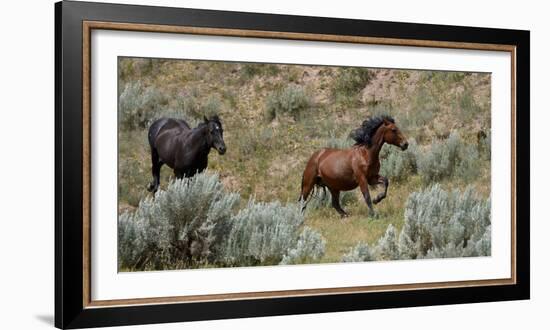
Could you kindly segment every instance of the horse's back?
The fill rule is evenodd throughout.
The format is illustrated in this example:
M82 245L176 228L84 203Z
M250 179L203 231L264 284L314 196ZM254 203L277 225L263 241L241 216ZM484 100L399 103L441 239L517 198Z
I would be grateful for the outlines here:
M306 168L307 171L314 171L318 176L321 171L321 166L326 166L332 164L331 158L337 160L343 156L347 158L346 155L349 151L345 149L324 148L318 150L311 155L307 163Z
M155 141L159 134L163 131L175 129L179 131L187 130L191 129L187 122L183 120L179 119L167 118L160 118L151 124L149 129L148 136L149 143L152 148L155 148Z
M348 157L351 151L351 149L346 149L328 148L324 148L320 150L319 150L317 154L317 158L319 163L323 162L327 159L345 158L349 158Z
M162 128L165 129L169 129L178 128L182 130L189 130L191 129L188 123L185 121L181 119L168 118L166 122L163 126Z

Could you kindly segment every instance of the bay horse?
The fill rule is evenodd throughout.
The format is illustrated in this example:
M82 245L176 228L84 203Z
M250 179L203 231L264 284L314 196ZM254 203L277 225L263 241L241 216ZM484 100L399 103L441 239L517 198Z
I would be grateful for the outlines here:
M208 164L208 155L211 148L215 148L221 156L226 153L226 147L223 138L223 128L219 117L216 115L209 119L205 117L203 122L193 129L184 120L169 118L161 118L152 123L148 132L148 139L151 153L153 181L148 185L148 190L153 193L157 191L160 183L160 168L165 164L174 170L174 175L179 179L186 177L191 177L197 173L204 171Z
M306 206L308 197L315 186L325 189L325 186L330 191L332 198L332 205L340 215L345 218L348 214L340 206L339 198L340 192L352 190L359 186L369 210L369 215L374 215L372 204L377 204L386 197L389 181L386 177L379 175L380 165L379 154L384 143L394 145L405 151L409 144L392 117L383 115L365 120L360 127L351 132L350 137L356 142L351 148L343 149L324 148L315 152L310 158L303 173L302 180L300 200L304 202L303 211ZM380 184L384 185L384 190L371 201L368 185L375 186Z

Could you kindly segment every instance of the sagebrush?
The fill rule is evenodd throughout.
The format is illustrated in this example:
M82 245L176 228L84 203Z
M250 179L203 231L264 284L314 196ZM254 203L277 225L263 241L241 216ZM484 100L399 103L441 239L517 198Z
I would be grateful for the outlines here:
M406 180L409 176L417 173L417 165L416 154L418 153L418 149L414 140L409 138L409 146L407 150L403 151L397 147L392 145L385 145L381 150L380 154L381 164L380 171L381 175L385 176L391 180L400 181Z
M300 118L301 113L310 107L312 103L311 98L302 86L292 83L285 87L277 90L268 95L266 99L266 105L265 103L267 119L271 121L277 117L284 115L290 116L296 120Z
M324 254L324 244L321 237L312 235L307 228L303 238L301 234L301 230L304 220L299 204L282 205L278 202L264 203L251 200L245 208L241 210L233 217L230 230L226 233L225 242L223 246L223 259L226 264L231 265L246 266L264 264L280 264L285 258L285 263L292 263L292 261L303 257L304 252L310 252L311 260L316 260ZM309 251L305 248L297 245L310 244Z
M449 192L442 189L440 185L436 184L430 188L410 195L406 203L404 224L399 234L393 225L389 225L384 235L372 246L362 242L351 249L342 258L342 262L355 262L377 260L392 260L484 256L491 256L491 236L490 199L479 198L473 188L469 186L462 192L456 190Z
M145 198L134 212L126 212L119 216L118 234L119 254L118 263L121 270L152 270L194 268L207 265L232 266L288 264L317 261L324 255L325 241L319 233L303 225L304 219L299 204L262 203L250 200L247 206L237 211L236 207L240 198L239 194L225 191L217 174L200 173L191 178L172 181L165 190L159 190L153 198Z
M222 239L230 224L233 209L239 200L239 194L225 192L217 175L203 174L196 175L193 179L186 179L171 181L165 190L160 190L155 194L154 198L148 197L141 201L137 209L133 212L125 212L119 218L119 267L123 268L140 270L147 269L169 269L189 267L216 261Z
M139 81L136 82L128 83L124 88L119 97L120 126L125 129L129 129L146 128L148 123L157 116L162 107L167 105L168 101L167 95L159 89L153 86L146 87Z
M373 72L367 68L355 67L343 67L345 68L340 68L337 75L334 83L333 90L334 95L342 94L346 96L354 95L366 86L370 82L373 77Z
M400 245L401 255L405 254L411 258L418 258L483 256L490 255L491 211L490 199L479 198L473 187L469 186L462 192L455 190L448 193L437 184L432 187L420 192L415 192L410 195L405 206L405 223L401 232Z
M125 130L131 130L146 129L153 121L162 117L185 119L191 126L195 126L203 116L211 116L220 112L223 107L223 103L217 94L212 94L202 98L199 91L195 88L172 91L163 90L154 86L147 86L140 81L127 83L123 88L119 96L119 109L120 127Z
M462 140L458 134L453 132L446 140L433 142L426 151L417 155L417 164L418 172L425 183L437 182L445 178L456 177L468 181L475 178L479 172L479 160L478 152L473 144L469 144Z

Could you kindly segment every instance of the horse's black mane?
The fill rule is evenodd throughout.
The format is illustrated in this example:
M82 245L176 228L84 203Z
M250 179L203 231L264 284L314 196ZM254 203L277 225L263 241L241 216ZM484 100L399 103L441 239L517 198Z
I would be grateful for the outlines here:
M363 122L361 126L350 133L350 137L355 141L356 141L356 145L361 145L366 144L369 148L372 144L372 139L375 133L380 126L386 121L393 123L395 123L395 120L391 116L387 115L383 115L375 117L369 118Z

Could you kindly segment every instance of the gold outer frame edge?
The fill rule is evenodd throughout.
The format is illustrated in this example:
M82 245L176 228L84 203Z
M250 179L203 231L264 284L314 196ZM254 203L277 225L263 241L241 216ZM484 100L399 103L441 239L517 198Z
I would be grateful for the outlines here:
M82 145L83 155L82 164L83 168L82 172L83 196L82 206L83 228L83 305L85 308L92 302L91 295L91 29L85 22L83 25L83 44L82 83L83 87L82 106L82 117L83 147Z
M82 65L83 93L83 123L83 215L83 308L99 308L120 306L220 301L324 295L374 292L419 290L483 286L510 285L516 284L516 145L516 46L512 45L456 42L424 40L368 37L269 31L162 25L95 21L83 21L83 61ZM511 166L511 235L511 278L498 279L442 282L328 288L234 293L124 299L106 300L92 300L91 292L91 131L91 35L93 29L140 32L169 33L235 37L263 38L296 40L353 43L420 47L443 48L511 52L511 141L512 145Z

